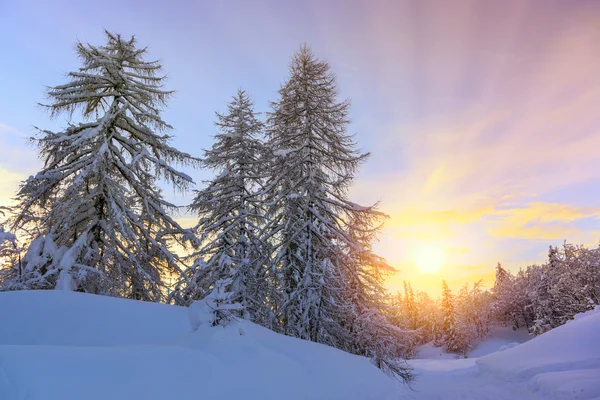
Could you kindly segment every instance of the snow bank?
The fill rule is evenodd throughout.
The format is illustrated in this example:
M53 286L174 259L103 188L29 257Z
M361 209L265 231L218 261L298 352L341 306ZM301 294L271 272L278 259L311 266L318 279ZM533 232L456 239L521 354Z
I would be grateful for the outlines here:
M502 351L514 347L519 344L529 341L531 337L526 329L513 330L511 326L493 326L490 330L486 338L469 353L469 357L481 357L498 351Z
M516 346L531 339L531 337L526 329L513 330L511 326L493 326L486 338L481 341L468 355L469 358L478 358L498 351L502 351ZM434 346L432 341L419 347L416 359L453 359L462 358L462 356L452 353L448 353L441 347Z
M600 321L600 307L592 311L578 315L576 319L562 326L556 328L525 343L501 352L492 353L477 360L477 364L482 371L496 375L506 379L515 378L528 381L531 389L550 395L557 399L590 399L600 396Z
M416 359L408 361L414 372L418 375L425 373L430 374L456 375L471 374L477 371L478 369L475 363L475 359L469 358L461 358L457 359Z
M32 292L0 293L0 396L1 400L74 399L163 399L167 398L190 399L194 398L217 399L351 399L395 399L396 384L362 357L351 355L329 347L281 335L245 321L235 322L225 327L200 326L196 332L190 329L186 308L68 292L41 291Z
M590 369L588 370L576 370L557 372L552 372L539 374L534 377L529 385L532 390L537 391L551 398L559 400L574 400L595 399L600 398L600 369Z
M419 347L415 359L425 359L429 360L438 359L456 359L460 357L456 354L446 352L443 347L438 347L433 345L433 342L429 342Z
M190 330L187 313L187 308L72 292L66 293L59 291L21 291L17 292L0 292L0 344L37 345L94 346L135 345L156 343Z
M490 354L481 358L477 362L481 369L506 376L529 377L539 373L561 371L577 368L600 368L600 313L597 309L562 326L556 328L525 343L507 350Z

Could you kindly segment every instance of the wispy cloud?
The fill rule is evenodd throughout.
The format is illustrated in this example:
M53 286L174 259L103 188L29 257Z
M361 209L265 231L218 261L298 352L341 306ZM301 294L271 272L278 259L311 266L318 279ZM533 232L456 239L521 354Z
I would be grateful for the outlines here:
M552 203L534 202L523 207L501 210L497 210L492 216L489 232L492 237L503 238L538 239L568 239L580 235L581 231L576 227L576 222L582 219L600 216L600 207L590 207L584 208Z

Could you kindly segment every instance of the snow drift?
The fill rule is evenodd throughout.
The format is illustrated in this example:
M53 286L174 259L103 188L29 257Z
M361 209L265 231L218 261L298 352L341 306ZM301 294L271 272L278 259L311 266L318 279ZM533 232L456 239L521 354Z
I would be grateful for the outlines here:
M201 326L194 332L190 326L187 308L61 291L0 293L0 400L141 399L230 399L387 400L410 399L577 400L600 398L600 310L578 315L575 320L520 345L479 358L459 359L411 360L417 376L413 391L381 373L364 358L345 353L329 347L277 334L254 324L242 320L223 327ZM491 337L494 345L514 337L501 338Z
M201 326L196 332L189 327L187 308L61 291L0 293L0 400L73 399L190 399L194 398L215 399L395 399L396 382L378 370L365 358L345 353L326 346L280 335L249 322L239 321L224 327Z
M558 399L588 399L600 397L600 321L600 307L596 309L576 316L574 320L541 335L527 342L501 352L492 353L477 360L477 364L481 370L501 377L505 379L518 379L528 381L531 389Z
M586 313L577 315L573 321L521 344L514 343L527 339L521 331L514 332L509 328L496 327L488 337L472 353L487 354L479 358L455 359L456 355L444 353L441 349L430 346L423 346L419 359L409 361L417 376L413 392L399 387L400 398L415 400L463 400L467 399L512 400L600 400L600 313L600 309Z

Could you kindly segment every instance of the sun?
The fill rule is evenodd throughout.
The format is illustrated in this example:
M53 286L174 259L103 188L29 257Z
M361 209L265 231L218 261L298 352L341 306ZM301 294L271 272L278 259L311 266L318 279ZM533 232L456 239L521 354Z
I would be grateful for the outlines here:
M416 247L413 255L414 261L419 270L424 273L434 273L441 269L444 263L444 250L439 246L432 243L423 243Z

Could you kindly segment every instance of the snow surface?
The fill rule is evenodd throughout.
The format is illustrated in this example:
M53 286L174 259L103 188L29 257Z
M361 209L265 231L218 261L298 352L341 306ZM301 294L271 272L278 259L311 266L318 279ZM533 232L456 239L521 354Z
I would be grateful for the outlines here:
M488 336L477 345L468 355L469 358L477 357L481 357L494 352L501 351L514 347L531 339L531 337L526 329L513 330L511 326L495 326L490 329ZM444 352L443 348L434 346L432 342L420 346L415 359L455 359L463 357L456 354Z
M594 310L577 315L575 319L565 324L516 347L488 355L477 360L477 364L481 370L508 379L518 379L530 381L530 388L558 399L590 399L600 397L600 306Z
M61 291L0 293L0 400L139 399L214 399L393 400L456 400L592 400L600 397L600 309L580 315L575 320L522 344L477 358L410 360L417 378L411 389L385 376L364 358L348 354L329 347L277 334L247 321L235 321L225 327L201 325L194 332L190 326L187 308ZM519 338L520 333L500 330L493 332L488 341L482 342L480 351L485 352L503 341L505 348Z
M469 357L481 357L498 351L502 351L528 341L532 338L526 329L513 330L511 326L496 326L491 329L487 337L469 353Z
M415 359L457 359L459 356L456 354L451 353L447 353L442 347L433 346L433 342L429 342L419 347L418 352L415 357Z
M0 292L0 400L157 399L341 399L396 399L396 382L382 373L365 358L345 353L330 347L280 335L246 321L235 322L225 327L200 326L196 332L190 328L187 308L61 291Z
M418 377L412 391L400 388L401 398L409 399L446 400L462 399L493 400L515 399L522 400L548 399L561 400L600 400L600 315L600 307L595 310L577 315L575 320L530 340L526 331L514 331L510 328L496 327L490 333L489 337L470 353L470 358L465 359L446 353L430 344L421 347L418 357L431 359L417 359L409 361Z

